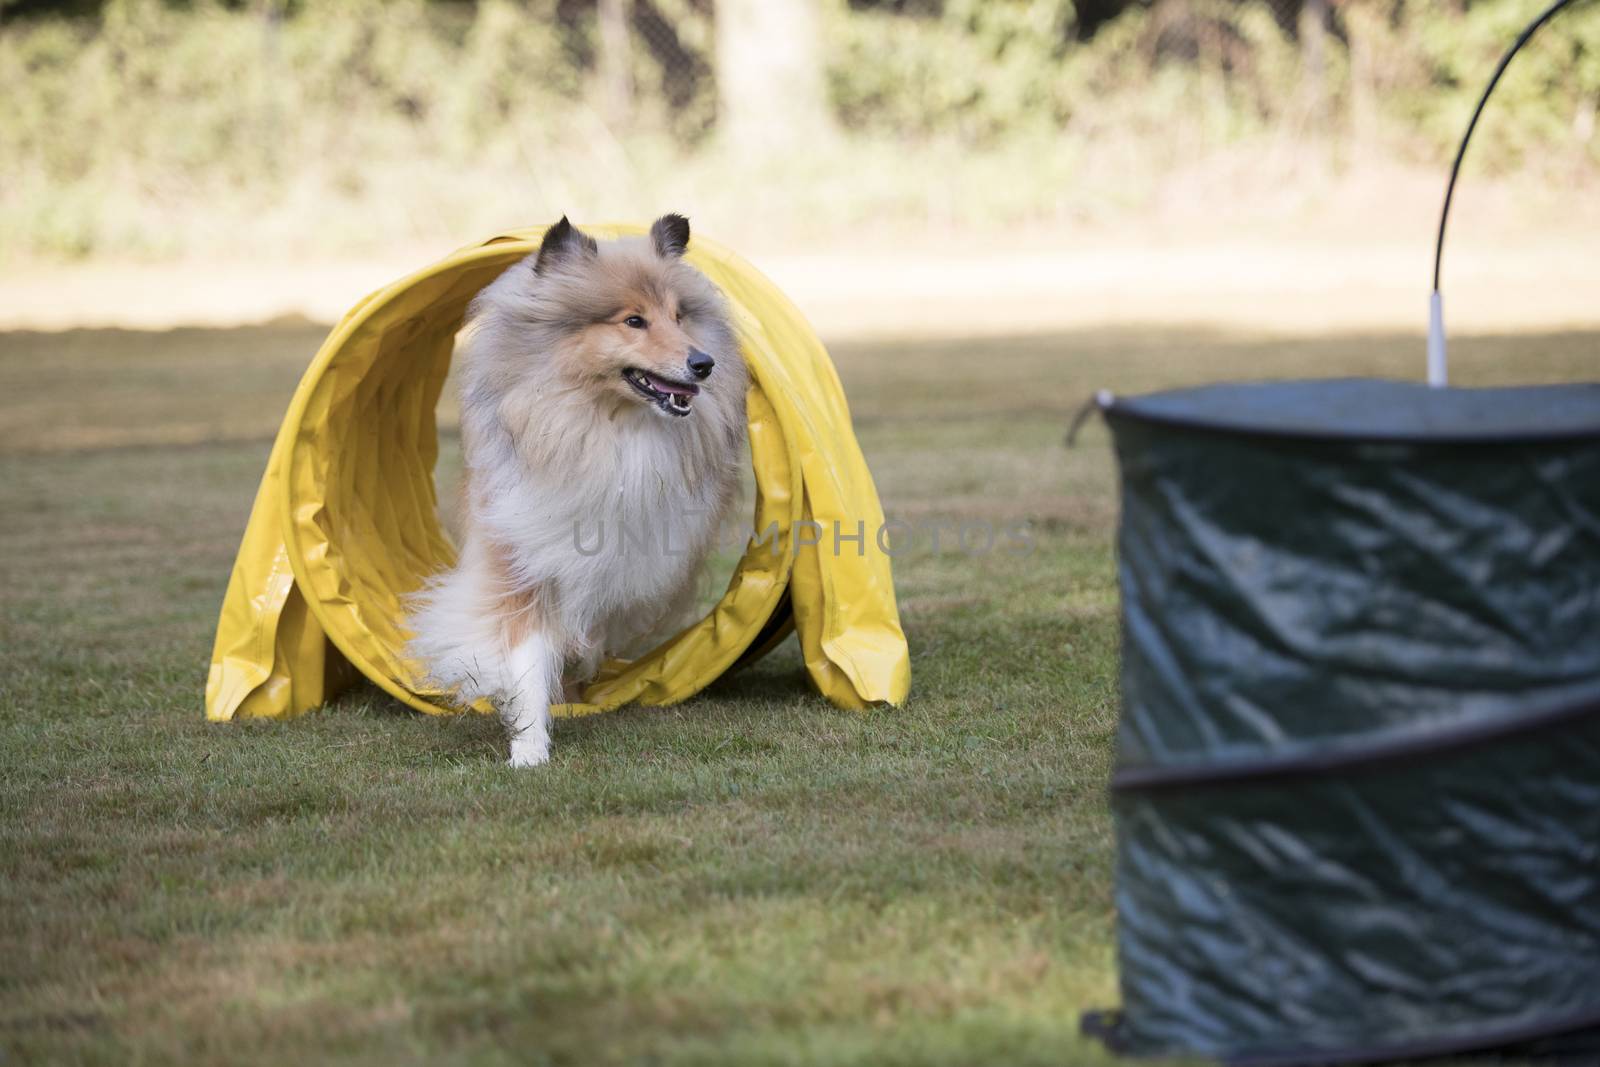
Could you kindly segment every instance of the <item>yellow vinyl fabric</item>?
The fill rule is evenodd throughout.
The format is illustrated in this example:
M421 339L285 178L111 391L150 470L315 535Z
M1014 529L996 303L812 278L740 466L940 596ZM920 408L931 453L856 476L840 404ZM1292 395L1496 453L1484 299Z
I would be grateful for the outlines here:
M464 249L365 298L340 321L314 358L295 393L270 455L225 596L206 686L207 718L295 716L323 703L362 674L409 706L433 714L463 710L422 682L420 666L405 656L402 598L454 560L454 549L438 523L433 471L438 449L435 411L466 307L474 295L513 263L536 250L542 231L524 229ZM589 714L629 703L670 704L695 694L736 663L767 651L791 624L798 633L808 674L824 697L844 708L903 701L910 685L909 654L897 614L889 557L877 541L884 519L873 481L854 436L843 390L825 349L796 309L771 282L733 252L696 235L686 258L725 292L752 381L748 395L749 442L756 483L754 530L776 536L752 538L720 601L707 617L634 662L608 661L577 703L552 708L557 717ZM584 230L602 239L644 232L634 226L593 226Z

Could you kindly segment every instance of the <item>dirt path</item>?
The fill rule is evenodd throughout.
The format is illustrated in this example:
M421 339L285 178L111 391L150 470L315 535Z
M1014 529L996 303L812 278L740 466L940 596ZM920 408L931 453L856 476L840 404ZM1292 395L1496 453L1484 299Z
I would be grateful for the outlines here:
M959 256L871 248L830 255L752 255L752 259L790 295L825 336L996 334L1106 325L1196 324L1291 333L1355 332L1382 329L1422 329L1425 322L1428 254L1414 245L1244 242L1101 242L1058 250L986 251ZM368 260L309 264L241 263L99 264L0 275L0 329L58 329L99 325L161 330L180 325L236 325L292 316L330 323L365 293L431 260L437 251L416 250ZM1451 330L1478 333L1600 324L1600 237L1551 235L1504 250L1467 250L1449 260L1445 289Z

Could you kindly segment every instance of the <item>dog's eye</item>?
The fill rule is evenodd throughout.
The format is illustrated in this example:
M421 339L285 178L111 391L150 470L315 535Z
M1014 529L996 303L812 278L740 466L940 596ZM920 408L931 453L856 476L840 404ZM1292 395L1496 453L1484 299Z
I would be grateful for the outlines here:
M644 329L648 327L647 321L639 315L631 315L623 320L625 325L635 329Z

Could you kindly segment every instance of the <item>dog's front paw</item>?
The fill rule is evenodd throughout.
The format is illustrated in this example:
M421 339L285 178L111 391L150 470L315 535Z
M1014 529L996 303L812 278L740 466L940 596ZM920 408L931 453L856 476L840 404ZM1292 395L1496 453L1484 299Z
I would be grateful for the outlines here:
M548 742L542 743L531 741L524 742L517 740L512 740L508 765L513 768L532 767L545 764L549 761L550 755Z

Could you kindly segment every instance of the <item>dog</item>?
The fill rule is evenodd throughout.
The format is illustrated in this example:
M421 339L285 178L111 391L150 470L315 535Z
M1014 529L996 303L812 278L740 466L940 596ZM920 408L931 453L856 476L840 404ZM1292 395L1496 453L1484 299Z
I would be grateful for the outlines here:
M604 654L640 652L675 631L692 609L699 574L736 493L745 429L746 372L722 292L683 258L690 239L688 219L672 213L657 219L646 236L598 242L563 218L546 232L538 251L509 268L474 298L457 339L464 473L459 560L428 583L409 603L410 654L428 669L428 681L463 703L489 697L507 728L512 767L543 765L550 755L550 705L569 687L593 677Z

